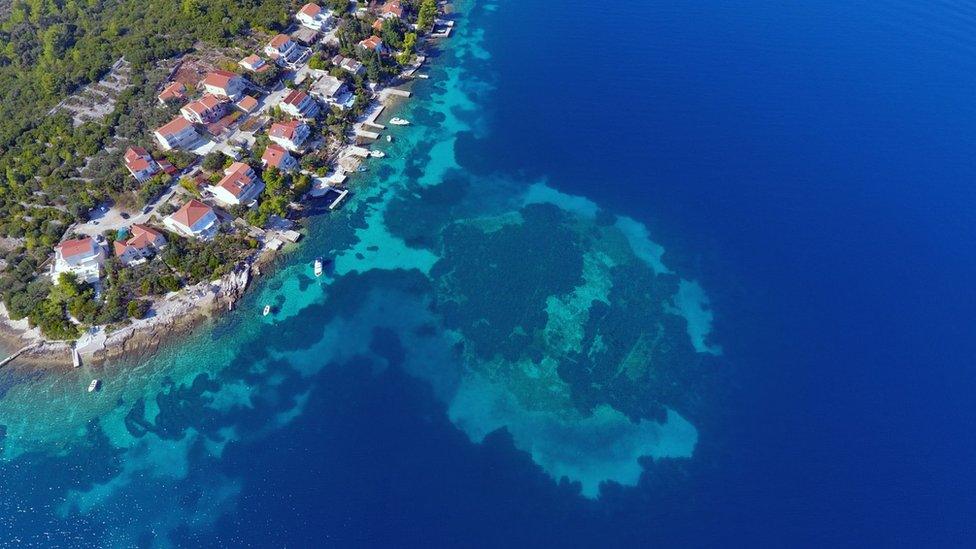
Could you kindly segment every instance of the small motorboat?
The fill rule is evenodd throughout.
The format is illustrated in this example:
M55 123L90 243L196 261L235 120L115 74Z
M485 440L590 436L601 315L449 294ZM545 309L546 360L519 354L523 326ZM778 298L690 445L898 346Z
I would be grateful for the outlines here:
M266 316L270 314L271 310L271 306L269 305L265 305L263 309L263 316Z
M387 142L392 142L393 140L393 136L391 135L387 135L386 138Z
M93 379L88 387L88 392L92 392L97 391L100 385L100 380L98 379Z
M401 126L405 126L410 124L411 123L407 120L402 118L396 117L395 117L390 120L390 124Z
M428 79L429 77L429 75L425 74L416 74L416 77L422 79Z
M368 171L368 168L364 166L359 166L356 171L360 173L362 173Z
M314 262L313 268L315 276L318 277L322 275L323 271L323 262L321 258L316 258Z
M384 158L386 155L386 153L382 151L376 150L377 151L372 151L370 152L370 156L376 158Z

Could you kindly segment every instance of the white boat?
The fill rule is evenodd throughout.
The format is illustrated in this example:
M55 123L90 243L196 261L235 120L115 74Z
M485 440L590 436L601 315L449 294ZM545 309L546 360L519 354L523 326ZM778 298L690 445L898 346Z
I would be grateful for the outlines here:
M401 126L405 126L410 124L411 123L407 120L402 118L396 117L395 117L390 120L390 124Z
M416 77L422 79L428 79L429 77L429 75L425 74L417 74Z
M316 277L320 276L323 272L323 262L321 258L316 258L314 262L314 273Z
M100 383L100 379L93 379L90 384L88 388L88 392L92 392L96 391L99 387Z
M382 151L371 151L370 154L372 157L379 158L384 158L386 155L386 153Z
M263 311L263 316L266 316L270 314L271 310L271 309L270 305L265 305Z
M391 135L387 135L386 138L387 142L392 142L393 140L393 136Z

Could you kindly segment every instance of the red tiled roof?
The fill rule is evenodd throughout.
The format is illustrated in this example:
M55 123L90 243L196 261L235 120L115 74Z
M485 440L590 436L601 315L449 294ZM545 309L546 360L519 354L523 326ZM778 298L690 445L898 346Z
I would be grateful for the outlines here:
M283 103L291 105L298 107L308 96L308 94L301 90L297 89L293 90L284 98Z
M140 147L129 147L126 152L124 156L125 162L130 163L137 159L144 158L148 156L148 152L144 148Z
M263 63L263 59L259 55L253 54L246 57L239 62L249 67L254 67L259 65Z
M254 179L246 173L252 168L249 165L241 162L234 162L230 167L225 170L225 176L219 181L218 185L226 190L235 197L241 196L249 186L254 183Z
M290 36L283 34L278 34L270 41L270 45L274 48L279 49L290 41Z
M321 8L317 5L313 3L307 3L298 11L310 17L314 17L318 16L321 12Z
M181 99L185 97L185 86L179 82L174 82L169 85L159 94L158 98L164 101L164 102L173 99Z
M255 109L258 105L258 100L251 96L245 96L237 102L237 106L242 110L249 113Z
M207 74L205 78L202 80L201 84L205 86L211 86L225 90L230 84L231 80L238 78L238 74L225 70L217 70Z
M276 137L291 140L293 139L296 131L301 124L301 122L294 120L283 123L274 123L269 131L269 137Z
M192 124L183 117L178 117L156 130L159 133L164 136L174 135L182 131L188 127L192 127Z
M67 258L85 254L90 254L94 252L94 241L89 237L67 240L61 243L58 247L63 258Z
M191 199L171 216L174 220L188 227L192 227L197 222L209 213L213 211L211 207L195 199Z
M377 49L378 47L382 45L382 40L380 37L373 35L366 39L363 40L358 44L368 49L373 50Z
M381 31L382 29L383 23L383 19L377 19L372 23L372 28L377 31Z
M381 13L385 14L389 14L393 15L397 17L402 17L403 13L403 9L401 3L396 0L390 0L384 4L381 8Z
M160 159L157 163L160 167L166 174L171 175L178 171L172 163L165 159Z
M262 156L262 161L269 167L279 168L283 160L289 156L289 154L284 148L277 144L272 143L267 146L263 155Z

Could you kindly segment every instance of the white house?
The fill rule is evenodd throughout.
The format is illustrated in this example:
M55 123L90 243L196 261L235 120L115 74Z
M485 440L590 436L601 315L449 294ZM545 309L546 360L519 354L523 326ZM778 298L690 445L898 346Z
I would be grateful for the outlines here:
M297 151L310 135L310 129L308 125L298 120L281 123L274 123L269 130L269 139L287 149L293 151Z
M207 93L200 99L189 103L180 109L181 115L189 121L198 124L206 124L220 119L226 111L226 102L214 95Z
M324 31L330 23L332 18L330 13L313 3L306 3L299 11L296 15L296 18L301 25L319 31Z
M208 74L201 82L202 86L207 93L220 97L225 97L235 101L240 98L247 86L246 80L238 74L224 70L217 70Z
M340 101L346 90L346 86L344 82L328 74L325 74L312 84L309 91L315 97L327 103L335 103Z
M186 87L181 82L174 82L170 84L157 96L159 101L163 106L171 102L183 101L186 97Z
M215 212L211 207L195 199L191 199L178 210L164 219L164 225L171 230L186 236L208 240L216 234L219 227L219 222Z
M126 166L129 171L138 182L143 182L159 171L160 167L148 152L144 148L138 147L129 147L124 156L124 161Z
M55 249L55 259L51 272L52 278L56 284L59 280L61 273L69 272L75 274L80 282L96 283L100 276L100 270L104 256L102 249L91 237L67 240L58 245Z
M288 36L284 34L278 34L267 44L264 51L270 57L280 62L288 62L295 56L298 51L298 45Z
M268 168L275 168L284 172L292 171L298 168L298 161L290 155L287 149L276 143L270 143L266 148L262 157L262 164Z
M380 17L385 18L402 18L404 11L400 1L398 0L389 0L383 4L380 9Z
M257 197L264 189L264 183L258 178L256 173L248 164L241 162L235 162L224 171L225 175L215 186L209 187L216 199L223 204L230 206L249 203Z
M309 118L313 118L319 113L319 106L315 99L305 92L301 90L291 90L279 104L282 111L294 117Z
M199 139L199 135L195 131L193 124L184 117L180 116L154 131L154 135L163 150L167 150L183 148L194 143Z
M142 262L151 255L165 246L166 242L164 235L159 231L145 225L135 224L131 227L129 239L123 240L116 240L113 245L115 256L126 266Z

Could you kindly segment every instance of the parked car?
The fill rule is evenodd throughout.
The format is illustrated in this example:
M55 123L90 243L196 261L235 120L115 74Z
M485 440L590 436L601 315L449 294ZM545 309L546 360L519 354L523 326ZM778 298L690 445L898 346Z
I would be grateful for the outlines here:
M123 212L120 215L122 219L126 219L126 220L130 218L130 214Z

